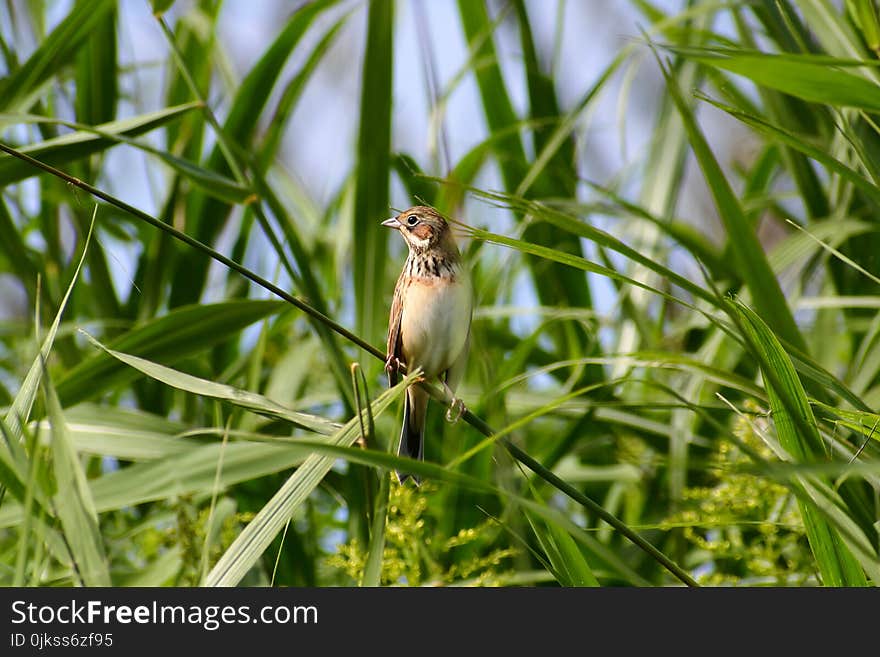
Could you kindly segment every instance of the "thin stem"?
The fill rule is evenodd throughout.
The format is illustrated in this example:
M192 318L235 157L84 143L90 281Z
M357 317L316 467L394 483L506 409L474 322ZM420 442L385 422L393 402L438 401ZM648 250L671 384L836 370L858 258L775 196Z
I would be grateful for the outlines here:
M384 352L375 347L316 309L300 297L292 295L241 265L187 234L75 177L0 143L0 151L7 153L63 180L69 184L82 190L169 234L176 239L198 250L303 311L308 315L322 322L331 329L381 360L385 360Z

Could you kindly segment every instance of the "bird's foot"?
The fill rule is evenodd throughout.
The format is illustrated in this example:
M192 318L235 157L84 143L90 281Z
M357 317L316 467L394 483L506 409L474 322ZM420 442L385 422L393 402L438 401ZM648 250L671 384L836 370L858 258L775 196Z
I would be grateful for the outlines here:
M385 369L386 373L390 375L399 372L403 363L394 355L389 355L385 363Z

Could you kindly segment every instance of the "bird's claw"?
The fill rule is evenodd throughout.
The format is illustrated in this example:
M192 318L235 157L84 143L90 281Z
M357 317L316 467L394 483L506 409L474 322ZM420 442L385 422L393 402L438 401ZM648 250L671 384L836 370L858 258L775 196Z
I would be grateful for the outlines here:
M385 363L385 371L389 374L393 374L399 372L402 364L400 360L394 355L389 355Z
M459 420L466 411L466 407L462 399L458 398L453 398L452 402L445 415L447 421L454 424Z

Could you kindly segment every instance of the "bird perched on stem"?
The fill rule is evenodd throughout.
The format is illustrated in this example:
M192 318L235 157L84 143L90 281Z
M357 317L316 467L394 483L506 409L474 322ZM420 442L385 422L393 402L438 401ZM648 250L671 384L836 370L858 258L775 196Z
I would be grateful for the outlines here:
M396 284L390 314L386 366L392 386L396 382L400 363L410 372L420 367L426 382L438 378L453 400L453 408L457 408L457 417L447 411L447 419L454 421L464 410L464 404L453 394L465 371L469 342L473 298L469 274L463 262L450 226L435 209L425 206L415 206L385 221L382 225L399 231L409 249L409 254ZM397 454L423 460L424 430L429 393L416 383L406 390L403 422ZM408 475L398 473L399 481L404 482Z

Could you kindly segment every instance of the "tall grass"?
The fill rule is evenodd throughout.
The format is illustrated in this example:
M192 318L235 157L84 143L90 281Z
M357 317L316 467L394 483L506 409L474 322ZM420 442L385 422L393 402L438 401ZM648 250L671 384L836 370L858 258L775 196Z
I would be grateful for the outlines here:
M441 37L464 44L464 57L451 77L427 17L410 3L318 1L283 11L248 68L242 71L221 29L225 8L207 0L138 17L163 45L151 60L128 65L131 7L110 2L72 3L60 21L37 4L0 13L2 151L0 162L0 305L0 583L23 585L333 585L337 584L596 585L760 584L858 586L880 583L878 481L880 378L880 158L877 13L871 1L754 2L746 5L694 1L669 14L649 3L632 2L642 31L579 88L567 89L546 39L545 3L466 1L443 5L457 19ZM442 421L443 393L434 390L424 464L394 456L403 382L388 390L382 373L384 323L401 252L377 226L391 209L420 201L460 220L477 292L472 356L461 393L470 410L455 424ZM359 93L346 99L352 140L337 189L312 189L287 148L306 137L296 119L322 76L357 49ZM584 122L619 88L618 108L630 107L633 74L660 80L646 147L603 181L587 177ZM471 82L481 137L463 154L449 147L460 127L446 115L450 99ZM405 152L395 112L420 95L434 152ZM707 117L740 126L750 141L749 155L734 160ZM421 58L428 87L394 78L401 58ZM694 201L695 179L705 191L702 221L681 218ZM409 468L427 482L419 489L400 486L390 473ZM412 17L421 22L418 51L401 50ZM576 30L559 13L554 39ZM157 70L162 89L139 86ZM321 102L343 102L331 88Z

